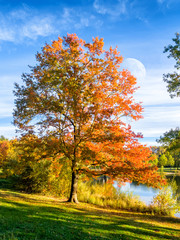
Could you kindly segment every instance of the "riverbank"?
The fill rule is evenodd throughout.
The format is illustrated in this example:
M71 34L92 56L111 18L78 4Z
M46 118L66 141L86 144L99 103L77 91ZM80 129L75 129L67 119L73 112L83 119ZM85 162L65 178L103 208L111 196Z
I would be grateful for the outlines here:
M0 239L5 240L19 240L23 239L30 240L39 239L67 240L71 239L75 240L81 239L85 240L92 239L129 239L127 240L142 239L171 239L178 240L180 236L180 219L172 217L161 217L138 213L117 210L113 210L102 208L89 204L81 203L77 205L60 200L57 198L48 197L37 195L21 193L4 189L0 191L0 204L1 208L0 215Z
M180 170L178 169L177 171L177 168L171 168L167 167L169 168L163 168L163 173L166 175L170 175L175 176L173 175L180 176ZM159 167L158 171L161 172L161 170Z
M165 176L180 176L180 171L176 173L170 172L165 172Z

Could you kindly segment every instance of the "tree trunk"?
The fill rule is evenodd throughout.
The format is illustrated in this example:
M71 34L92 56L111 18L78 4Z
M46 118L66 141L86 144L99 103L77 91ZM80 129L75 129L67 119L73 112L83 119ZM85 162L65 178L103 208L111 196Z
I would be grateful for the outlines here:
M72 177L71 190L70 197L68 201L69 202L71 202L78 203L77 194L78 180L79 176L73 171L72 173Z

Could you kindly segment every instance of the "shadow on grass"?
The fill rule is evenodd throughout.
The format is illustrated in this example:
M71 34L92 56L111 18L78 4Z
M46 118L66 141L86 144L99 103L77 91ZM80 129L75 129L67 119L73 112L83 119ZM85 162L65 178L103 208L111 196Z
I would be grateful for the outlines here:
M109 213L105 212L101 209L83 207L83 204L78 206L74 204L60 202L52 204L53 203L48 201L38 202L36 199L29 202L28 195L21 198L21 194L15 193L9 193L7 191L5 197L1 196L0 227L0 239L8 239L9 234L13 234L14 237L19 240L28 240L33 239L42 240L51 240L70 239L77 240L84 239L82 240L91 239L117 239L119 240L124 239L131 240L154 239L170 239L179 240L180 231L168 226L168 228L156 226L148 223L138 222L138 219L143 218L133 214L134 213L121 213L113 212ZM153 219L153 216L148 216L148 218ZM18 202L20 198L22 202ZM161 222L164 218L160 218ZM166 223L168 220L166 217Z
M7 189L12 190L13 188L13 184L11 179L7 179L1 178L1 175L0 177L0 189Z
M119 211L115 211L112 209L106 209L111 211L109 213L112 217L112 215L121 217L137 219L143 219L154 220L158 222L162 222L175 223L177 224L178 222L180 225L180 218L165 216L155 216L150 214L146 214L133 212L126 210ZM102 207L97 206L97 208L93 205L89 204L89 206L92 206L91 209L92 214L98 213L101 214L108 214L108 211L104 210L104 208ZM73 208L78 209L84 211L84 209L83 209L77 205L74 205ZM89 207L86 209L90 209Z

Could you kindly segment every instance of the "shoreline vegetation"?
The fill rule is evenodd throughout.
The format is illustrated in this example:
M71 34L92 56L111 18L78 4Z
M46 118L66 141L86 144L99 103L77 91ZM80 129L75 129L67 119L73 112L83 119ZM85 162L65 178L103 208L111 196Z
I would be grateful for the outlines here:
M87 181L79 180L79 187L77 192L79 201L81 202L93 204L97 206L113 209L126 210L136 212L149 214L156 215L169 216L173 216L180 211L178 204L177 196L173 195L169 187L163 187L159 192L153 199L151 203L147 205L147 204L142 201L138 195L135 195L131 192L127 191L123 192L119 189L119 190L113 186L112 182L103 183L95 180L91 181ZM0 179L0 189L7 189L16 190L20 192L27 192L22 189L15 187L13 179L9 178L10 179ZM68 193L66 188L65 194L59 194L54 191L38 192L35 194L42 194L45 196L49 196L61 198L68 198ZM170 183L174 185L174 182ZM34 193L36 192L28 192L30 193Z
M180 176L180 169L174 168L163 168L163 174L165 174L165 176L168 175L173 175L174 176L175 175ZM161 170L159 167L158 171L160 172Z
M180 171L178 172L173 172L175 173L171 172L166 172L164 173L166 177L168 174L169 176L173 175L171 176L177 175L175 176L180 176Z

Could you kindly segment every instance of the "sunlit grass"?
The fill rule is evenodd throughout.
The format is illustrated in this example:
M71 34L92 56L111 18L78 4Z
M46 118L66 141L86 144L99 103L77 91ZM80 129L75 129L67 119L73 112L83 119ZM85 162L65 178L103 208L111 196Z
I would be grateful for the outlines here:
M163 167L163 172L165 173L178 174L179 176L180 172L180 169L177 169L177 167ZM160 173L161 169L161 168L159 168L158 170Z
M3 240L40 240L79 239L128 239L132 240L149 239L172 239L177 240L180 236L180 219L175 218L159 217L152 216L150 215L110 209L105 207L101 208L91 204L83 203L77 204L68 203L57 198L14 192L15 191L5 190L0 190L0 239Z

